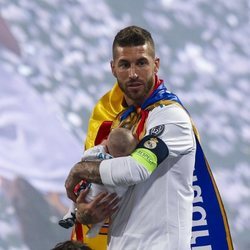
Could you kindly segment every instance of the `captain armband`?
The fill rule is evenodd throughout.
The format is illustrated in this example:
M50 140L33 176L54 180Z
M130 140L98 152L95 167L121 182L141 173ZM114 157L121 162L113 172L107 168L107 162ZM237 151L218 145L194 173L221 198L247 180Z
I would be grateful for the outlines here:
M135 150L131 155L138 163L143 165L149 172L150 173L152 173L163 160L168 157L169 151L167 145L159 138L155 136L151 135L147 135L140 141Z

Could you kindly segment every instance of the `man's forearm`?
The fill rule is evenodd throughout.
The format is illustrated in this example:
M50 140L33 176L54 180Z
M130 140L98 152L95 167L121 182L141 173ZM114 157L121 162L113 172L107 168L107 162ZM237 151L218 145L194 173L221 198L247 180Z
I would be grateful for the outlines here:
M76 199L76 195L74 191L76 185L80 183L80 181L85 179L86 180L90 182L95 183L102 184L102 181L100 176L99 169L100 162L94 161L81 161L74 165L69 174L65 182L65 186L67 194L67 195L71 200L75 201Z
M85 179L90 182L95 183L102 184L102 180L101 179L99 170L100 162L96 161L81 161L74 166L73 173L71 174L77 178L81 179Z

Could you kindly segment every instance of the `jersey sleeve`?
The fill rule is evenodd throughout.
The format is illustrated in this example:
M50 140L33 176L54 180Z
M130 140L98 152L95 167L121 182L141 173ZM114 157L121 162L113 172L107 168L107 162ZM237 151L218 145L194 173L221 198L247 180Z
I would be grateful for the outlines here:
M135 159L130 156L126 156L128 157L120 157L102 161L100 165L100 173L101 179L103 184L109 186L130 186L141 182L145 180L150 176L150 172L141 164L136 161Z

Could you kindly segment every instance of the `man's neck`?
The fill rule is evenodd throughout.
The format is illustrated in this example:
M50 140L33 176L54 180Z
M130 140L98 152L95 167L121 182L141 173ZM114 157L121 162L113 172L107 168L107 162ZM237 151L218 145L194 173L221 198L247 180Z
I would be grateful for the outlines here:
M124 107L133 106L137 107L142 105L143 103L147 98L146 98L141 101L135 101L130 99L129 97L125 96L124 97L124 105L123 105Z

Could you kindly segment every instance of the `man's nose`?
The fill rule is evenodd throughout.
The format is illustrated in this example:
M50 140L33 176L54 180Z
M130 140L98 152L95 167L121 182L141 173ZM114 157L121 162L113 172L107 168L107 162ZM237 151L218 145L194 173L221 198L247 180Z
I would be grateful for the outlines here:
M130 69L129 74L129 78L132 79L137 79L138 77L138 75L137 74L134 66L131 66Z

